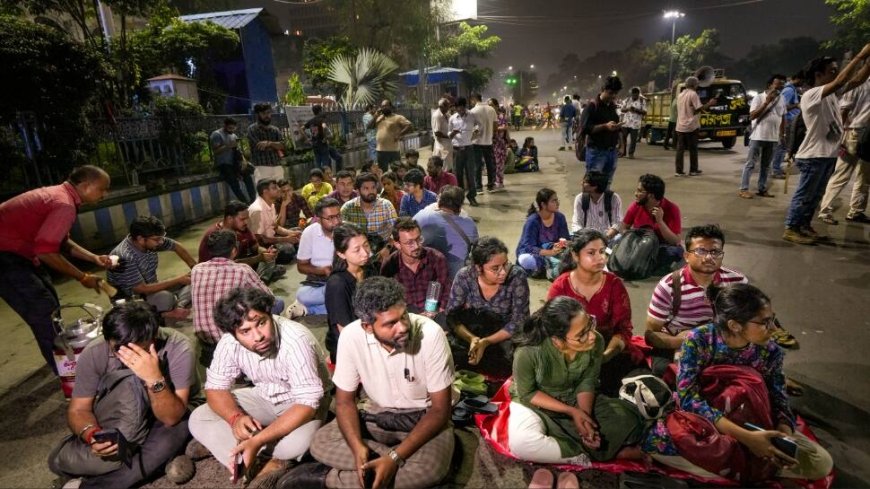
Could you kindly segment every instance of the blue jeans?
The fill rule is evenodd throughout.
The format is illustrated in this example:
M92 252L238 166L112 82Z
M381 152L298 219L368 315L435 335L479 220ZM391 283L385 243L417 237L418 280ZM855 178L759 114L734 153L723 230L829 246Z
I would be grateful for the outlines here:
M608 177L608 186L612 181L617 165L617 152L616 148L600 149L590 146L586 146L586 172L595 171L605 173Z
M810 225L814 212L823 196L827 183L833 172L837 158L809 158L809 159L796 159L796 165L800 171L800 179L789 206L785 223L787 228L799 229L804 226Z
M791 143L791 130L793 121L787 123L783 131L786 136L784 140L780 140L776 147L772 160L771 170L774 175L781 175L785 172L782 168L782 163L788 150L788 147Z
M372 161L376 161L377 157L377 150L376 152L377 141L374 137L367 140L367 151L368 159Z
M566 144L570 144L572 139L573 117L563 121L562 132L563 138Z
M341 169L341 165L343 160L342 156L333 148L329 146L324 146L320 147L314 146L314 155L316 166L319 168L323 168L327 166L332 166L332 161L335 160L335 170Z
M307 308L308 314L312 315L327 314L325 303L325 286L317 287L307 285L303 285L297 290L296 299Z
M766 141L750 140L748 154L748 158L743 168L740 189L742 191L748 191L752 172L755 167L756 163L760 161L760 168L758 180L758 193L766 193L767 187L768 171L773 154L776 142L772 141Z

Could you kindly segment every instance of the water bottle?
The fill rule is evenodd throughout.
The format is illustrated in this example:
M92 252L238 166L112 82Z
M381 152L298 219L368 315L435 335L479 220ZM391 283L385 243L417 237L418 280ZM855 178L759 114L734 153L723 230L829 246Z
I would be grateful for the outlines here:
M428 288L425 303L425 311L429 313L437 313L439 300L441 289L441 284L436 281L431 281L428 286Z

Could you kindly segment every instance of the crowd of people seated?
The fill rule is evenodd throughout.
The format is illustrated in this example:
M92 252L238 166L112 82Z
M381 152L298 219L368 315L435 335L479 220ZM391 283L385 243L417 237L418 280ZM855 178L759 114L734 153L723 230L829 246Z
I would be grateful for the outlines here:
M829 474L833 462L825 449L797 431L783 368L783 349L797 342L776 320L770 299L741 273L723 267L725 235L716 225L693 226L684 235L679 205L665 198L665 181L653 174L640 175L634 200L623 213L621 198L608 188L615 167L589 171L577 190L570 224L553 189L541 188L529 211L511 264L508 245L496 236L479 236L475 222L462 210L466 198L475 206L474 171L462 168L459 181L437 153L420 169L413 151L404 161L378 132L377 162L368 162L359 174L347 168L333 176L316 167L298 194L289 180L259 179L253 203L229 202L222 217L203 234L197 259L170 237L157 217L139 217L113 253L121 258L107 278L128 301L114 306L104 320L103 337L84 350L68 416L72 434L51 452L50 468L64 477L83 477L82 487L133 486L161 471L180 472L188 432L236 478L248 478L251 487L430 487L442 481L450 470L455 440L451 414L460 394L453 386L457 369L482 374L495 392L507 380L509 449L517 459L535 463L585 466L617 459L654 461L700 477L723 476L685 448L663 416L653 420L621 396L627 382L644 374L660 377L674 389L673 398L683 412L695 414L744 447L747 460L765 462L768 477L817 479ZM634 337L630 300L622 278L608 270L608 252L632 229L647 229L659 239L655 259L662 273L649 302L645 337ZM116 459L128 448L102 436L104 419L119 408L101 400L104 377L123 365L134 397L150 401L141 416L136 443L142 455L126 466ZM759 401L749 427L720 405L721 393L710 387L734 371L721 367L736 367ZM471 99L495 112L491 149L494 160L488 186L500 190L505 154L512 150L505 110L476 96ZM294 259L303 279L289 308L268 288ZM171 250L191 268L191 273L160 281L157 276L158 255ZM324 314L328 328L324 349L295 317ZM162 320L186 317L193 309L195 344L173 330L158 327ZM528 137L517 154L517 168L539 169L534 139ZM531 310L529 280L550 278L546 303ZM488 115L448 120L448 136L462 144L467 125ZM205 367L204 402L190 412L187 406L197 392L195 363ZM397 135L407 129L386 104L379 115ZM458 166L475 163L462 145L453 145ZM797 452L784 453L780 436L797 443Z

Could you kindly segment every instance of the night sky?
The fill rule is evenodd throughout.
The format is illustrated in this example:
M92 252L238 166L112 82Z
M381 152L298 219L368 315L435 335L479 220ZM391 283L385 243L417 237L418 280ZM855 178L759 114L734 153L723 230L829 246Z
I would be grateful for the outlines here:
M776 43L780 39L806 35L822 40L832 37L835 30L829 19L832 10L821 0L684 0L675 2L655 0L478 0L479 22L489 25L489 32L502 37L502 42L491 58L480 62L498 72L510 66L527 68L532 63L545 80L566 53L576 52L582 60L600 50L621 50L635 37L648 43L671 38L671 21L661 18L664 10L679 9L687 15L677 21L676 35L698 34L706 28L716 28L720 33L722 53L735 58L745 55L752 45Z

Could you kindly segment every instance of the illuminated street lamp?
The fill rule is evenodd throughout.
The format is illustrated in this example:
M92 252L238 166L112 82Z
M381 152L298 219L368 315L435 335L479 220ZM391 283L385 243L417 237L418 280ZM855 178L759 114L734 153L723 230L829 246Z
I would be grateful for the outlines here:
M673 61L674 55L675 33L675 29L676 21L681 18L686 14L677 10L671 10L669 11L665 11L663 15L665 19L672 19L672 33L670 51L669 73L669 77L668 88L670 89L673 83L672 76Z
M531 64L530 67L530 69L534 69L534 64Z

